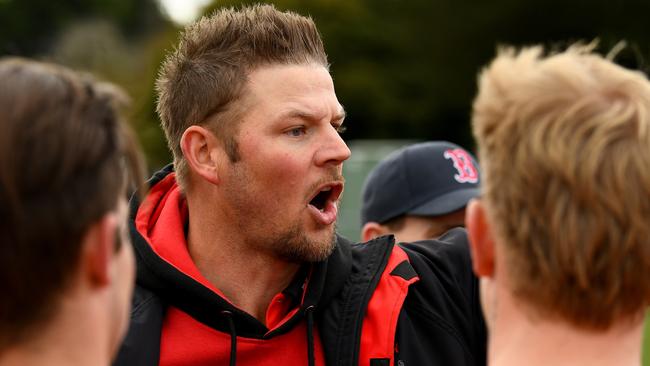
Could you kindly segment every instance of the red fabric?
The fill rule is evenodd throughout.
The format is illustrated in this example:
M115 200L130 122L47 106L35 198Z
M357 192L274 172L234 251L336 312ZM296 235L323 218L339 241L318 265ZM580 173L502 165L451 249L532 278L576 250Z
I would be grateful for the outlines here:
M395 245L381 278L369 302L362 326L362 332L360 345L359 366L370 366L370 359L380 359L385 358L390 359L390 365L394 366L394 353L396 349L395 336L398 318L410 285L419 280L418 276L409 280L389 274L401 263L408 260L406 253L399 247Z
M143 204L139 208L136 219L136 227L141 235L146 239L158 256L179 270L226 299L224 295L209 282L200 272L190 257L184 232L184 225L187 221L188 215L186 202L175 180L175 175L171 173L152 188Z
M194 263L189 253L183 228L188 218L188 214L186 202L175 180L174 174L170 174L152 188L137 213L135 222L137 230L150 244L155 253L163 260L228 301L228 299L202 275ZM190 316L177 308L169 307L164 319L161 340L160 365L169 366L183 365L187 366L216 365L227 365L230 358L230 335L211 328L195 320ZM292 365L307 364L307 349L306 322L304 321L287 333L267 340L261 340L237 337L237 365ZM298 311L298 307L291 308L291 302L281 293L276 295L269 305L266 317L266 325L271 331L288 320ZM316 365L325 365L319 334L314 327L314 345Z
M175 308L169 308L163 326L163 334L161 342L161 352L160 365L167 366L204 366L227 365L230 359L230 335L215 330L196 321L185 313ZM288 333L266 340L237 337L237 352L236 359L239 366L307 365L307 355L306 322L302 321ZM324 357L318 332L315 327L314 332L315 355L316 365L325 365Z
M295 308L290 314L291 306L291 299L287 298L283 293L278 293L272 300L267 309L266 316L266 321L267 327L272 328L277 326L286 318L290 318L299 309Z

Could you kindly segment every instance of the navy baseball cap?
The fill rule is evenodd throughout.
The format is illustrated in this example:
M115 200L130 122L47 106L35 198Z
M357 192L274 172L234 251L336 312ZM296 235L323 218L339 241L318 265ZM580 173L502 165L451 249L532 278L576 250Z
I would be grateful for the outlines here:
M362 193L361 225L371 221L381 223L405 214L420 216L435 216L447 214L465 207L470 199L479 195L480 177L479 167L474 156L459 146L445 141L435 141L410 145L393 152L373 169L366 179Z

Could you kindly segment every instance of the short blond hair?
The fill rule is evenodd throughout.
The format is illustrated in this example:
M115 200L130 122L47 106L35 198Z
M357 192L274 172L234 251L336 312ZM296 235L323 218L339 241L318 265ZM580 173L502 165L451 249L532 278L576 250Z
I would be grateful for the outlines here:
M625 69L593 52L593 46L575 45L563 52L544 57L542 46L525 48L518 52L511 48L501 49L496 58L479 76L479 92L474 102L472 123L484 175L483 194L499 246L505 250L511 288L516 298L543 316L557 318L584 329L606 329L616 321L638 317L650 300L650 84L643 74Z

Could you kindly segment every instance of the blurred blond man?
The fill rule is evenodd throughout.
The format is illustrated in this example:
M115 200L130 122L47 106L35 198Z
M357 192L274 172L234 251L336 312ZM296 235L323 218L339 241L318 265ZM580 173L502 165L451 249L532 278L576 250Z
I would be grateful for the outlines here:
M483 177L482 198L471 202L468 208L467 222L476 274L481 277L482 302L490 335L488 358L490 365L640 365L643 312L650 300L650 168L650 82L640 73L627 70L594 53L591 46L573 46L564 52L544 57L542 48L534 47L521 50L506 49L481 73L473 113L473 129L478 145Z

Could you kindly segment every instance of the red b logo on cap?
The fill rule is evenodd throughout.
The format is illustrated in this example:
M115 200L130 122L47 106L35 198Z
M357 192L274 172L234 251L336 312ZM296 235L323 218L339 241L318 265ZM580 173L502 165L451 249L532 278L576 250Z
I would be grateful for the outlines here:
M462 149L456 148L458 149L449 149L444 152L444 157L453 161L454 168L456 168L458 174L454 175L455 180L461 183L477 183L479 178L478 175L478 171L474 165L470 156L467 152Z

